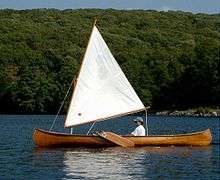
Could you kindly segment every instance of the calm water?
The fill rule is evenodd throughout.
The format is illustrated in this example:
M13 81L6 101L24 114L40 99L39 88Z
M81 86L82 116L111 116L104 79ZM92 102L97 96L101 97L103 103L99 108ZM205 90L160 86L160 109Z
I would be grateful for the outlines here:
M1 129L0 134L0 179L115 179L202 179L220 179L220 142L219 135L220 129L219 118L197 118L157 117L153 116L148 118L149 122L150 134L167 134L182 133L202 130L207 128L211 128L214 139L212 145L208 147L154 147L132 148L122 148L118 147L112 148L101 148L97 149L75 148L43 149L35 148L32 139L32 133L35 127L48 129L53 120L54 116L18 116L14 115L10 116L4 115L0 115L0 125ZM131 116L117 120L97 123L92 131L102 130L110 130L117 133L126 134L132 131L134 127ZM58 131L63 131L63 117L61 116L57 121L55 128ZM89 127L88 125L74 129L75 133L86 133Z

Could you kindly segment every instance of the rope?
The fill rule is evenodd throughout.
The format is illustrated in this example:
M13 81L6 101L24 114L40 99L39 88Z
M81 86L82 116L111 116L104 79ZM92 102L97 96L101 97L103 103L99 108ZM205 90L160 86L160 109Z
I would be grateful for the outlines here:
M71 83L65 96L61 104L61 106L60 106L58 111L51 126L49 130L50 132L52 130L56 121L61 110L68 95L74 81L74 78Z
M94 121L87 133L87 136L89 134L94 125L95 125L96 121Z

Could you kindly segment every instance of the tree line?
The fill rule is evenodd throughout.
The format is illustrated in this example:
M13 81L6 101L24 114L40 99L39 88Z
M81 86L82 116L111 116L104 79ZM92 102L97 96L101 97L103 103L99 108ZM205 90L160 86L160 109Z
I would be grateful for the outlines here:
M194 14L186 12L176 11L160 12L148 10L115 10L111 9L103 10L98 9L62 10L50 9L16 10L5 9L0 11L0 113L56 113L74 76L78 74L79 69L91 31L94 18L98 19L97 26L117 61L144 104L158 110L167 109L183 109L203 106L207 107L220 107L220 14L209 15L205 14ZM62 113L66 112L69 102L67 100Z

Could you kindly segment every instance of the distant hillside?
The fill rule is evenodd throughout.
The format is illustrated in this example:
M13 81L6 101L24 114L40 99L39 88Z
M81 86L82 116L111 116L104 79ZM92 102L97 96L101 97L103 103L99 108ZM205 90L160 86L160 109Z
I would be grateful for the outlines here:
M55 113L58 109L72 79L78 72L91 30L94 17L98 18L97 25L113 54L143 102L147 105L151 105L153 109L180 109L197 107L202 106L211 106L216 107L220 105L220 14L210 15L168 11L170 12L145 11L139 10L134 11L116 10L100 10L96 9L90 10L71 10L38 9L34 10L23 10L19 11L11 10L0 10L0 113L37 113L42 112L51 113ZM64 112L67 108L68 102L66 102Z

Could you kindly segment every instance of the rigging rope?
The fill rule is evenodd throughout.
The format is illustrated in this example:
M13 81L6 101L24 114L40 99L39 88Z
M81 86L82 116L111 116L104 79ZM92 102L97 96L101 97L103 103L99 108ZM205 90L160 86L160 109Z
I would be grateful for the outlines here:
M67 92L61 104L61 106L60 106L58 111L51 126L49 130L50 132L52 130L56 121L61 110L68 95L73 83L75 80L74 78L72 81L73 82L71 82Z
M90 132L94 125L95 125L96 121L94 121L87 133L88 136Z

